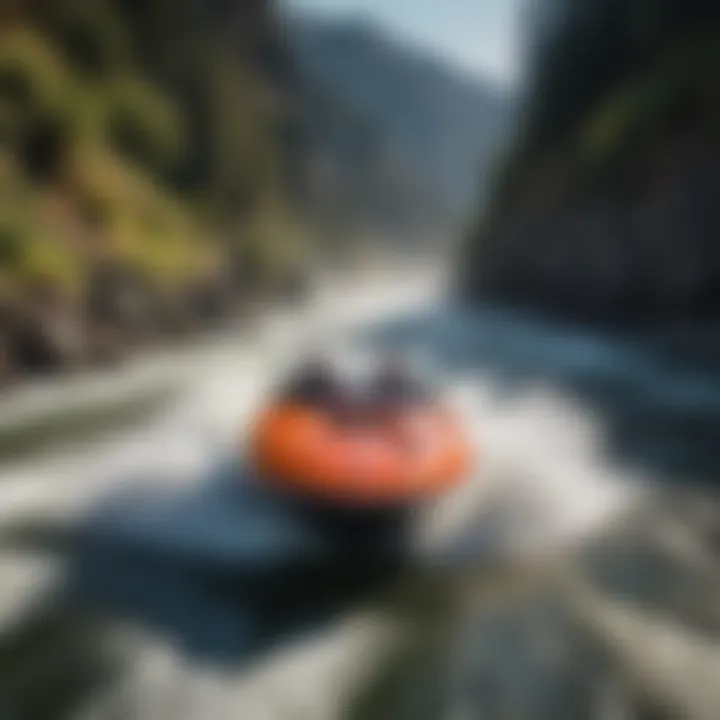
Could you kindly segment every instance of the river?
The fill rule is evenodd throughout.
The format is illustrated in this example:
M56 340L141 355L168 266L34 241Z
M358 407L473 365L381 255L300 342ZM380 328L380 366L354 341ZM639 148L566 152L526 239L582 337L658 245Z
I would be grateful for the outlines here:
M308 308L280 310L268 316L255 333L215 341L186 369L183 392L170 405L138 425L95 444L5 468L0 489L3 588L0 594L0 718L246 718L254 720L534 718L716 718L720 716L720 575L717 554L720 532L715 477L720 421L720 374L651 336L568 327L502 309L460 311L444 299L442 279L417 275L355 286L329 285ZM352 359L400 347L434 372L472 429L478 452L477 470L461 490L419 515L408 562L388 568L365 562L362 547L341 561L328 560L323 539L300 525L248 480L241 449L242 430L270 384L306 349L319 347Z

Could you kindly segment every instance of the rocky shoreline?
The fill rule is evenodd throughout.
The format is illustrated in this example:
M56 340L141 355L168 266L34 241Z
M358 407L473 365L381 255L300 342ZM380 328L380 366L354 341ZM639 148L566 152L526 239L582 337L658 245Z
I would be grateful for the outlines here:
M261 297L257 293L239 289L238 284L225 274L215 273L190 285L182 291L164 295L134 278L117 272L98 272L81 297L69 297L50 288L39 287L21 300L0 297L0 388L15 384L25 378L115 365L143 349L171 345L205 331L221 328L236 319L252 313L253 306L265 298L295 301L305 296L309 290L307 280L298 276L289 278Z

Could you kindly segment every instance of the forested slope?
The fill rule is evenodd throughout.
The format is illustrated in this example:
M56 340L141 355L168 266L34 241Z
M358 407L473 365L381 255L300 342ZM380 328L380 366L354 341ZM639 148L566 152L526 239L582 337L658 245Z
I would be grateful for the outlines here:
M0 0L0 352L5 373L85 361L97 357L114 357L131 342L207 321L230 308L230 298L273 280L293 252L283 143L287 114L281 104L286 61L271 7L261 0Z

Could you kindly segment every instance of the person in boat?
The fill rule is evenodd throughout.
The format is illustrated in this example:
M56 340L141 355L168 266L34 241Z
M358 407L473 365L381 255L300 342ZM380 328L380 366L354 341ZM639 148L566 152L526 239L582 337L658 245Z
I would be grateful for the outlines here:
M340 380L331 364L324 357L312 357L299 369L280 392L282 401L320 408L332 414L335 422L351 425L377 421L378 416L399 409L432 403L437 398L431 388L417 377L407 362L399 356L391 356L384 361L368 387L362 388L347 387Z
M390 356L381 365L370 387L369 395L374 406L383 409L389 409L432 403L435 399L434 394L428 385L418 378L409 364L404 358L397 356Z
M332 408L336 405L341 394L341 384L331 364L324 357L314 357L307 360L283 388L280 393L283 401L308 405Z

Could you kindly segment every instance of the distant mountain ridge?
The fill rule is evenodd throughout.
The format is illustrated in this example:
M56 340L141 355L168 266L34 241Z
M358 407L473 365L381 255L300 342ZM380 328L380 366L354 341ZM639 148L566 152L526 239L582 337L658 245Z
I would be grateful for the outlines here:
M511 101L500 89L464 76L431 55L427 55L366 22L358 19L341 20L302 16L291 20L289 36L297 71L308 81L335 97L367 124L404 165L417 184L433 194L436 203L454 220L466 216L469 209L475 205L484 183L484 177L503 140L510 115Z

